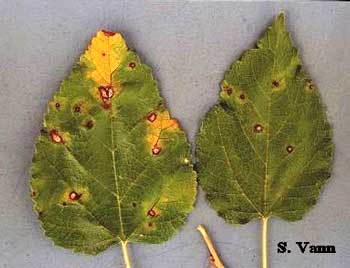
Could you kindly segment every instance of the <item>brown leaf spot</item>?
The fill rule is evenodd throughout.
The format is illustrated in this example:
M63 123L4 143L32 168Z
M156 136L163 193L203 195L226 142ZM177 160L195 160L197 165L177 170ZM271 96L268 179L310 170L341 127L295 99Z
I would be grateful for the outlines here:
M111 31L105 30L103 29L102 31L106 36L111 37L109 36L113 36L117 33Z
M148 114L147 119L148 121L152 123L153 122L157 119L157 113L153 112L152 112Z
M156 145L152 148L152 154L155 155L159 155L161 151L161 147L160 147Z
M58 110L59 109L61 105L58 101L56 104L55 102L55 106Z
M67 203L65 202L62 203L63 206L67 206Z
M36 195L36 193L37 192L33 191L32 190L31 197L35 197Z
M78 194L77 192L73 191L69 193L69 199L72 201L77 201L81 198L82 194Z
M153 217L157 216L157 213L156 212L152 207L149 211L148 209L147 215L151 217Z
M103 52L101 55L104 57L105 55L106 57L106 53Z
M232 95L233 91L232 88L227 88L226 91L227 95L230 95L228 96Z
M114 93L114 91L112 87L113 86L101 86L98 88L100 95L100 96L103 102L105 102L109 100L109 99L113 97Z
M255 133L259 133L263 132L263 128L264 129L262 125L260 124L255 124L254 127L254 131Z
M246 99L246 95L243 93L242 93L239 95L239 99L242 100L242 101Z
M64 141L62 137L60 135L58 131L59 130L54 129L50 131L49 134L51 138L52 141L56 143L64 143Z
M151 222L149 222L148 225L149 227L153 227L153 223Z
M308 79L306 84L306 88L308 91L312 91L315 90L316 87L315 86L311 79Z
M278 88L280 85L279 81L275 80L273 80L272 83L272 87L274 88Z
M74 108L74 112L76 113L80 113L81 109L82 108L78 105L77 104Z
M130 68L133 69L136 67L136 63L134 62L130 62L129 65Z
M92 120L88 120L85 125L86 127L86 128L90 129L94 126L94 122Z
M111 107L111 103L110 105L109 100L113 97L114 93L112 86L101 86L98 88L100 95L100 97L102 101L102 107L105 109L109 109Z
M294 147L292 145L288 145L286 148L286 149L288 153L292 153L294 151Z
M132 202L132 206L135 207L137 206L136 202Z

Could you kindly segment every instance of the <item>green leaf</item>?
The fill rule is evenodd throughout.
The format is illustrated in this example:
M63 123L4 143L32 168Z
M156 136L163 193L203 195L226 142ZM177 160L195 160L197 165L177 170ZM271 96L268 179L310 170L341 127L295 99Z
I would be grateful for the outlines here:
M178 122L170 117L160 96L150 68L142 63L134 51L128 49L124 40L120 34L101 30L92 41L88 48L48 105L41 133L37 141L32 166L32 197L41 222L46 234L57 245L88 254L97 254L113 244L122 242L124 248L127 242L138 242L157 243L168 240L184 222L186 217L192 209L196 193L196 177L190 162L189 146L185 134L179 127Z
M300 220L305 213L316 203L322 187L330 176L333 154L332 132L317 88L302 67L300 58L285 27L285 20L283 12L275 20L258 42L256 48L246 51L240 60L236 61L225 75L221 84L220 101L206 115L197 138L197 154L199 165L199 180L212 207L229 223L244 224L255 218L267 218L274 216L290 221Z

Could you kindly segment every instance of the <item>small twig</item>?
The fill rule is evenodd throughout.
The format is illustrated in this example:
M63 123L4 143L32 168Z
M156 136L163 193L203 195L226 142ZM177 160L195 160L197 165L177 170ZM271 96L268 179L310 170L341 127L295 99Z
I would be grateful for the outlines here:
M212 264L216 266L214 267L220 268L224 268L224 266L219 257L209 236L206 230L202 225L198 225L197 228L197 230L201 233L202 237L208 248L210 255L209 259Z

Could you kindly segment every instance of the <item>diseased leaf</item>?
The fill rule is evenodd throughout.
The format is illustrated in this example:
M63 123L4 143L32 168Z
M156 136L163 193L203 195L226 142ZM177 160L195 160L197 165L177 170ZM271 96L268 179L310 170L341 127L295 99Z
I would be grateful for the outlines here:
M316 202L322 187L330 176L332 162L333 148L331 128L327 120L318 89L302 68L301 61L285 27L285 18L282 12L257 44L257 48L249 50L237 61L230 68L221 84L220 101L207 114L197 138L197 155L199 163L199 180L212 207L229 223L244 224L255 218L269 219L272 215L290 221L299 220Z
M36 210L46 234L55 244L79 252L94 254L101 252L111 245L120 242L126 247L126 242L139 242L158 243L167 240L184 222L185 218L192 209L196 193L195 173L190 162L189 147L184 133L175 119L171 118L158 91L156 82L149 67L142 63L136 53L128 49L123 37L119 34L100 30L93 39L86 52L82 55L69 76L61 85L60 89L49 103L42 130L37 142L32 167L31 187Z

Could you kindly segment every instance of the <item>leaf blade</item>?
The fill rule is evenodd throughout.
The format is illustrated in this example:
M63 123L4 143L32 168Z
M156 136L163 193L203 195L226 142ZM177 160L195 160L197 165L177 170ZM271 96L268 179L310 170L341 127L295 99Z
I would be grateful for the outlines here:
M197 138L197 155L199 162L199 179L213 208L227 221L233 223L245 223L255 218L267 217L274 215L287 220L298 220L315 204L321 189L330 176L333 154L332 134L320 96L314 84L302 68L301 61L286 29L283 12L275 20L258 42L257 47L244 53L241 59L235 62L227 72L221 84L220 102L207 113ZM305 185L309 185L310 189L306 192L301 189Z
M190 162L189 147L185 134L180 128L176 120L171 118L159 93L150 68L141 62L136 53L128 49L124 40L120 34L100 30L92 41L87 50L73 68L72 73L62 83L60 89L49 103L42 132L38 139L33 160L31 186L33 193L33 200L46 234L58 245L91 254L96 254L110 246L121 241L158 243L167 240L183 223L186 217L192 209L196 194L196 184L195 175Z

